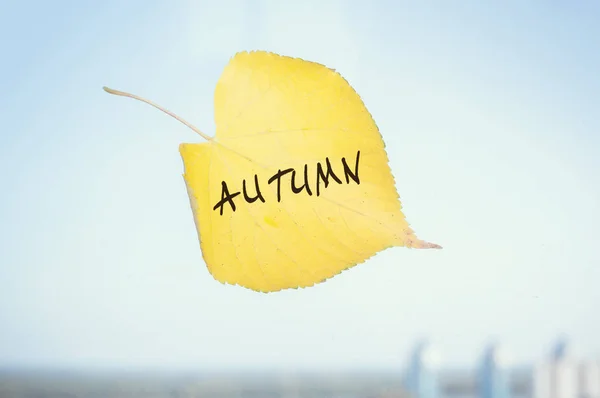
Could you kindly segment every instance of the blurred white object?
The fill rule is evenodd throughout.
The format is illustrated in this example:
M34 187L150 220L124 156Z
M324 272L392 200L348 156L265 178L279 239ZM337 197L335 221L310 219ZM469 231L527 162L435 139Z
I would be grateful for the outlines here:
M583 398L600 398L600 361L596 360L597 361L586 361L581 364L580 369L579 375L580 391L580 396Z
M534 373L533 388L534 386L533 398L581 398L579 391L579 367L577 362L571 353L570 348L566 341L562 339L555 345L550 359L537 365Z
M421 360L423 364L427 369L432 370L438 370L441 362L441 357L439 352L431 345L427 345L421 353Z

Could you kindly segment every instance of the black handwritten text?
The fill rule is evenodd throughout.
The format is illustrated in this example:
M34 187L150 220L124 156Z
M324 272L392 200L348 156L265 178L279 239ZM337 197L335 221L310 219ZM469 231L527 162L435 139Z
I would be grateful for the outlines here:
M330 159L327 156L323 162L317 162L315 168L314 193L317 197L321 195L322 189L325 189L334 182L341 185L344 179L346 184L350 184L350 180L360 186L359 168L360 154L360 149L356 154L354 169L352 170L345 157L341 158L341 171L336 171ZM262 203L267 203L261 191L258 175L253 176L253 184L249 183L244 178L242 181L242 191L230 192L229 188L225 180L221 182L221 199L214 205L213 210L218 211L220 215L223 215L225 206L228 205L234 213L237 208L235 200L240 194L248 204L256 203L259 199ZM267 180L267 184L276 186L276 192L277 202L281 202L285 193L282 187L282 177L291 173L290 186L290 190L291 194L300 194L304 191L308 196L313 196L313 189L309 180L309 167L306 163L299 172L293 168L280 169ZM255 185L249 189L248 185Z

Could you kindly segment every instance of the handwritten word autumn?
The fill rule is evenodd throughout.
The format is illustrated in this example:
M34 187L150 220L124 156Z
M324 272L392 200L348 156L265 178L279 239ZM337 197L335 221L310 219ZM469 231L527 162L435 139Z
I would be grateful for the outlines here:
M320 196L322 187L327 188L332 180L339 184L343 184L343 180L340 177L343 174L337 169L340 176L336 172L329 158L326 157L324 163L317 162L314 175L315 179L311 189L309 181L308 164L304 165L303 170L299 172L293 168L280 169L267 180L267 184L276 184L277 188L277 202L281 202L282 198L282 177L291 173L291 176L289 189L292 194L299 194L303 191L310 196L312 196L314 187L316 196ZM242 191L230 192L226 181L221 181L221 200L213 206L213 210L219 210L220 215L223 215L225 205L228 204L235 213L237 207L234 199L241 195L246 202L251 204L259 200L264 203L266 202L260 187L261 184L256 173L253 178L254 184L254 189L251 195L249 191L246 179L242 179ZM341 167L346 184L350 184L351 180L360 186L359 169L360 151L357 151L355 161L354 170L351 169L344 156L340 159ZM303 179L303 185L297 186L297 179ZM297 176L302 172L302 177Z

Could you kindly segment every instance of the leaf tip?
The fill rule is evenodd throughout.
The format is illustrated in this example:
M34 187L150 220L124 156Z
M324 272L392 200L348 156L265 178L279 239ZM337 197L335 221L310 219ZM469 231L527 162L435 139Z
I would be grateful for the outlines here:
M426 249L442 249L442 246L438 244L420 240L418 241L410 241L409 239L408 246L409 248Z

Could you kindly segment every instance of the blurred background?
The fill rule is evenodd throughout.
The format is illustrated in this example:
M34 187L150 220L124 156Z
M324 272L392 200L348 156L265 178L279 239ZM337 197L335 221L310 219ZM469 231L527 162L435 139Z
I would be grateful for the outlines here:
M600 398L600 273L598 249L600 213L600 2L508 1L501 2L277 0L147 1L2 1L0 9L0 397L38 396L313 397ZM236 51L266 50L322 63L340 72L360 94L382 133L406 217L420 238L443 245L439 252L393 248L316 287L265 295L215 282L203 262L183 180L178 144L199 139L191 130L146 104L105 94L102 85L144 96L179 114L210 135L214 134L213 92L221 71Z

